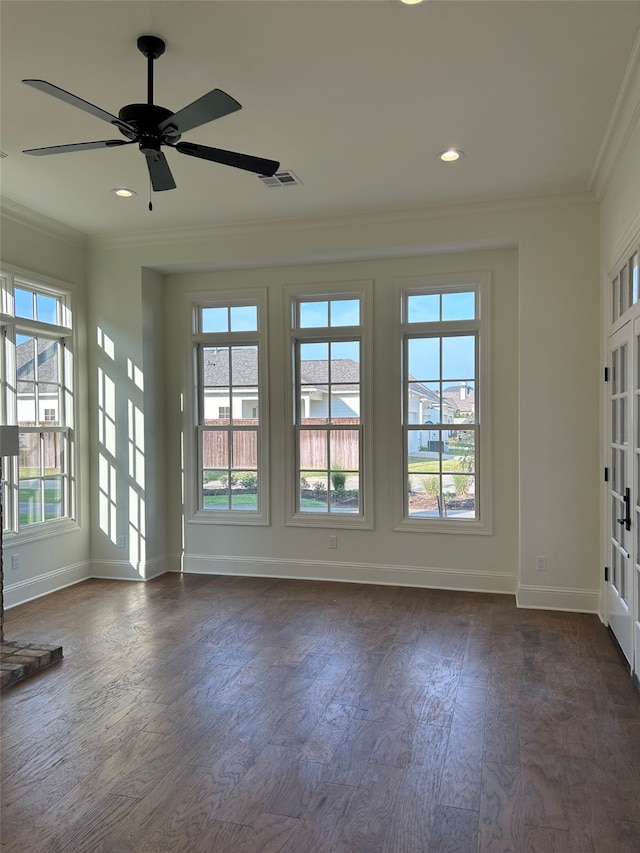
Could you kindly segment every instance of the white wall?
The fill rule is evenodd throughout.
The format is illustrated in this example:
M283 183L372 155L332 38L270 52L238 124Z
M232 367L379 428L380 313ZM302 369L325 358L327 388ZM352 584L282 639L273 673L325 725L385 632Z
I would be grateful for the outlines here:
M145 380L158 381L156 371L167 371L166 420L156 420L157 441L166 440L169 507L169 554L173 567L180 564L182 534L179 528L181 391L191 379L184 357L187 335L180 292L186 289L270 284L272 335L272 413L283 412L281 343L283 338L279 289L284 283L370 276L382 292L393 275L491 267L495 272L494 360L495 520L493 537L391 533L390 509L380 495L374 531L341 532L340 547L329 554L326 531L283 528L284 515L276 497L284 490L281 468L273 466L273 525L255 534L224 526L189 528L185 539L188 568L201 570L311 575L516 591L522 605L596 610L599 589L598 528L598 383L599 379L598 208L592 196L585 195L407 214L337 217L215 228L175 234L138 235L93 241L90 254L90 323L107 326L123 354L142 360L142 268L152 268L166 275L165 331L167 343L164 363L145 364ZM384 398L378 395L376 495L389 478ZM118 561L118 551L106 537L99 538L93 553L104 564ZM387 336L387 311L376 311L376 338ZM273 431L273 461L280 459L284 446L280 432ZM544 577L535 571L535 556L546 555L548 568ZM517 251L493 254L494 247L517 247Z
M90 551L89 472L87 395L85 300L85 239L83 235L32 214L27 215L5 208L1 218L1 263L70 284L74 290L74 323L77 334L76 344L77 394L78 416L76 434L78 453L78 525L52 536L42 537L36 529L19 538L9 533L4 536L5 576L5 606L9 607L90 576ZM19 569L11 569L13 554L19 557Z

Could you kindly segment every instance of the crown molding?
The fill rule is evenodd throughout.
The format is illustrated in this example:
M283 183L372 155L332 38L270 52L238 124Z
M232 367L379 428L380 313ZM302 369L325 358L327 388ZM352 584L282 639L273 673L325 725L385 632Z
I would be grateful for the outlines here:
M88 241L88 235L82 232L20 204L4 196L0 196L0 214L7 219L28 227L39 232L80 248L86 248Z
M596 203L596 199L590 190L552 194L502 197L486 201L473 201L451 205L443 205L407 210L394 210L275 219L246 221L205 226L124 233L120 232L92 235L88 239L89 248L124 248L166 245L175 242L188 243L217 242L239 237L247 239L258 237L265 238L324 230L328 228L342 230L356 228L394 225L399 226L436 219L505 213L570 205L587 205Z
M640 119L640 32L639 30L612 112L610 120L593 167L589 185L597 200L601 201L606 192L616 168Z

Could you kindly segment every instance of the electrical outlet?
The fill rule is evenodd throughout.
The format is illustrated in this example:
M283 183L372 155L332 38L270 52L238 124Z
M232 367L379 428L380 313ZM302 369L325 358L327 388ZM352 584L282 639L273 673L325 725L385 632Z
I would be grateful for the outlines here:
M117 547L123 550L126 546L126 538L124 535L120 535L117 539Z
M333 535L329 536L329 548L332 549L336 549L337 547L337 536Z
M15 554L11 556L11 570L15 570L19 569L19 555Z
M547 567L546 562L546 557L542 556L536 556L536 571L546 571Z

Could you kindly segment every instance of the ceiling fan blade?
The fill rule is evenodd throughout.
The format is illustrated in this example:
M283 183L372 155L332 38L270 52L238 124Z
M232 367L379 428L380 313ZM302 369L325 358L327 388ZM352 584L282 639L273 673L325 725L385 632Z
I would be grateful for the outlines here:
M135 129L130 125L122 121L117 117L83 99L44 80L32 79L24 79L22 82L63 101L120 128L124 128L135 134Z
M87 142L63 145L51 146L41 148L29 149L24 150L23 153L36 156L72 152L82 150L86 150L115 147L133 144L133 141L117 140L102 140L104 141Z
M221 90L215 89L180 110L172 116L160 123L159 127L160 131L164 131L171 126L175 127L180 134L241 109L241 105L233 98Z
M177 188L174 179L164 153L154 151L145 153L153 190L157 192Z
M273 176L280 166L279 162L258 157L186 142L179 142L175 147L178 152L191 156L249 171L262 175Z

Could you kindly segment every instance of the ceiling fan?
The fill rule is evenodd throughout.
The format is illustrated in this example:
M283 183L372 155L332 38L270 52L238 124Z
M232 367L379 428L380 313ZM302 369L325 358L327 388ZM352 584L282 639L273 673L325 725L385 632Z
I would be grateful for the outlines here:
M163 191L177 188L162 146L168 146L182 154L234 167L267 176L273 176L281 164L275 161L180 140L182 133L241 109L241 104L220 89L214 89L175 113L166 108L153 103L153 62L165 52L165 41L155 36L145 35L138 38L137 47L147 59L148 69L147 92L147 104L130 104L122 107L117 117L83 99L44 80L26 78L23 82L84 111L115 126L126 139L114 139L28 149L24 153L37 156L113 147L137 143L147 162L151 183L154 191Z

